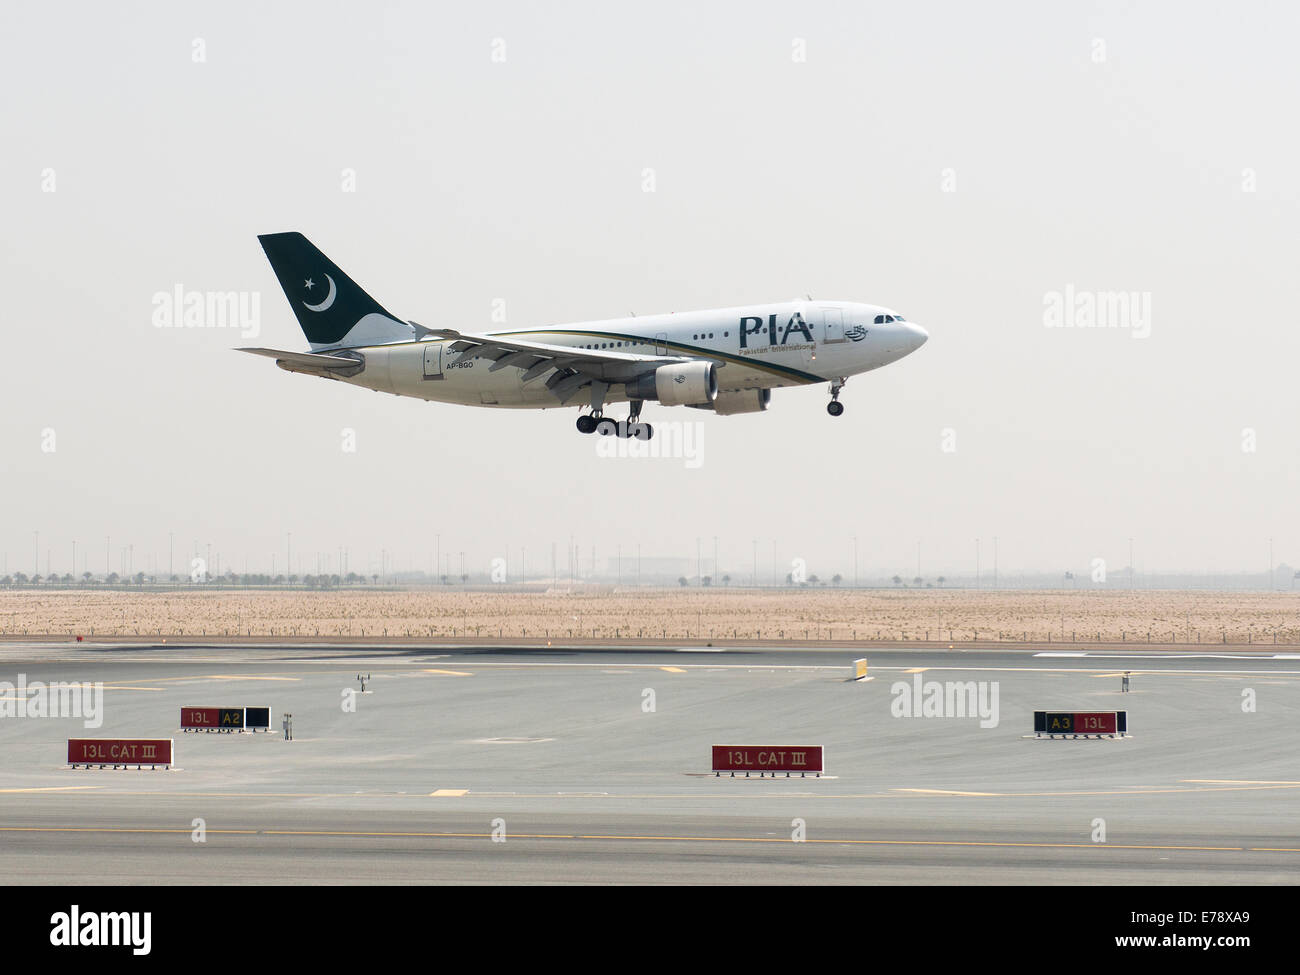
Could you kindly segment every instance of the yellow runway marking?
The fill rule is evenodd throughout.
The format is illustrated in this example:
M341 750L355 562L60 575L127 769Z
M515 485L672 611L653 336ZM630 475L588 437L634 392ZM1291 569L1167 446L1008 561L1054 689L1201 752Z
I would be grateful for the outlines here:
M423 673L456 676L473 676L473 673L448 670L430 669L424 669Z
M1207 780L1194 779L1190 780L1179 780L1187 783L1210 784L1240 785L1296 786L1300 786L1300 781L1290 780Z
M105 685L103 689L108 690L143 691L162 691L166 690L165 688L155 687L130 686L112 685Z
M725 793L708 796L709 800L739 801L772 800L896 800L954 797L981 798L1030 798L1122 797L1173 794L1194 794L1245 791L1275 791L1300 789L1300 781L1238 782L1231 780L1180 780L1190 784L1183 787L1057 791L1045 792L996 793L902 787L871 793L822 793L807 791L772 793ZM103 790L93 797L97 802L124 797L142 797L187 801L194 798L215 799L324 799L337 798L383 800L427 795L416 792L297 792L287 793L125 790L98 785L42 788L0 788L0 793L67 790L74 796L86 790ZM478 798L509 799L585 799L698 800L705 797L697 793L534 793L473 790ZM809 779L804 782L810 786L818 780Z
M0 826L0 832L30 832L111 833L174 834L189 834L193 832L192 828L177 828L143 827L135 828L119 827L21 827ZM206 829L207 833L226 834L257 835L261 830Z
M856 846L1031 849L1054 850L1091 850L1102 856L1104 850L1131 850L1188 852L1269 852L1300 853L1300 848L1277 848L1164 844L1067 843L1008 841L974 841L898 839L809 838L803 841L810 844ZM481 832L348 830L265 830L209 829L207 833L215 835L249 835L299 837L329 837L395 839L490 839L494 834ZM790 844L786 837L708 836L630 834L566 834L508 833L510 839L545 839L591 841L624 841L747 844ZM0 826L0 832L17 833L75 833L187 835L193 832L190 828L88 826L84 827L54 827Z
M297 830L266 830L258 832L270 836L332 836L388 838L473 838L477 839L492 838L493 834L489 833L422 832L374 831L319 831ZM574 839L579 838L572 834L546 834L506 833L508 839Z
M438 789L428 795L431 797L462 797L467 794L468 789Z
M301 681L302 677L258 675L191 675L187 676L172 676L157 678L147 678L152 683L177 682L211 680L260 680L283 681Z
M130 691L162 691L167 689L158 687L149 687L114 685L104 685L101 690ZM20 697L15 694L11 695L7 693L0 697L0 703L15 703L25 700L31 700L30 697ZM93 685L94 682L74 682L75 686L81 686L82 683ZM32 690L29 683L28 690Z
M906 840L809 838L800 842L827 844L902 846L1030 848L1055 849L1098 849L1102 848L1138 850L1212 851L1245 851L1251 848L1236 846L1133 845L1082 843L1043 843L988 841ZM720 837L609 835L580 835L578 839L595 840L654 840L688 842L788 843L792 841L783 837Z
M915 668L906 669L901 672L909 674L921 673L925 672L930 668L924 667L913 667Z
M665 672L674 673L685 673L685 670L681 668L670 666L663 666L658 668Z
M894 789L893 792L914 792L977 797L983 796L1005 798L1059 798L1109 796L1117 797L1165 794L1190 794L1210 792L1263 791L1300 788L1300 783L1285 783L1226 784L1221 787L1180 788L1176 787L1161 788L1039 792L1029 793L982 793L916 789ZM1182 780L1190 783L1197 780Z
M22 793L45 792L75 791L80 790L91 790L101 788L100 786L89 786L38 787L20 788L0 788L0 793Z

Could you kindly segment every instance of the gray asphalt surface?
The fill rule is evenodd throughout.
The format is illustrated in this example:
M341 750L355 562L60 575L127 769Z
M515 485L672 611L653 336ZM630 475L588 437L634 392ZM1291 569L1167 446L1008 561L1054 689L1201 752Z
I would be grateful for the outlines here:
M1300 659L1284 653L1124 652L873 650L869 682L848 682L852 652L797 647L716 652L502 648L102 647L62 644L9 646L0 651L0 681L104 681L103 727L87 730L79 718L0 717L0 833L10 877L27 883L734 883L1288 884L1300 881L1300 770L1295 759L1300 703ZM716 778L708 772L713 744L824 744L829 775L820 779ZM894 683L924 681L988 681L998 687L997 726L983 728L978 717L897 717ZM170 771L72 770L65 766L67 737L174 737L180 766ZM1034 740L1032 710L1053 709L1128 710L1132 736L1124 740ZM274 735L181 734L177 725L181 705L271 705ZM358 671L374 675L352 712L342 706ZM295 741L281 740L280 714L294 714ZM1132 671L1133 693L1121 694L1119 672ZM1256 710L1242 711L1243 690L1254 694ZM204 820L205 841L193 840L194 820Z

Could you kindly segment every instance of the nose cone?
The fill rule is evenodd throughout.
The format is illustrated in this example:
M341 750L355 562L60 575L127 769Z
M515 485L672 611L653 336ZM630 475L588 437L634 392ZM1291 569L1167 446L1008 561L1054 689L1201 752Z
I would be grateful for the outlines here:
M919 325L910 322L906 324L906 338L909 352L915 351L925 344L929 337L928 331Z

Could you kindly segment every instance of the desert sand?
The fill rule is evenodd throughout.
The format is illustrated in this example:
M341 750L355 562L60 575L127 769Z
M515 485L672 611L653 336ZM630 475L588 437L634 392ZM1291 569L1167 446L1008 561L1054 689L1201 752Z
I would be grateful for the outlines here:
M399 590L302 592L231 590L0 592L0 635L199 636L334 636L458 638L603 639L986 641L1080 643L1300 644L1300 592L1086 591L626 589L595 587L527 592L478 590Z

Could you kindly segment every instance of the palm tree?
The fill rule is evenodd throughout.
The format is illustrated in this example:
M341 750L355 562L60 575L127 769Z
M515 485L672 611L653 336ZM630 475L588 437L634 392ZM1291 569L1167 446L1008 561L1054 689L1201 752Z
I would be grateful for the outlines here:
M729 585L731 578L728 573L722 576L722 581L725 587Z
M686 577L682 576L678 578L679 586L684 587L688 586L688 581Z
M838 587L842 580L842 576L838 573L833 576L832 581L833 585Z
M937 581L940 588L941 588L946 580L944 576L940 575L942 576L937 577Z
M897 586L902 583L902 578L898 575L894 575L892 578L893 583Z
M920 586L923 582L923 578L919 576L913 578L913 582L916 586Z

